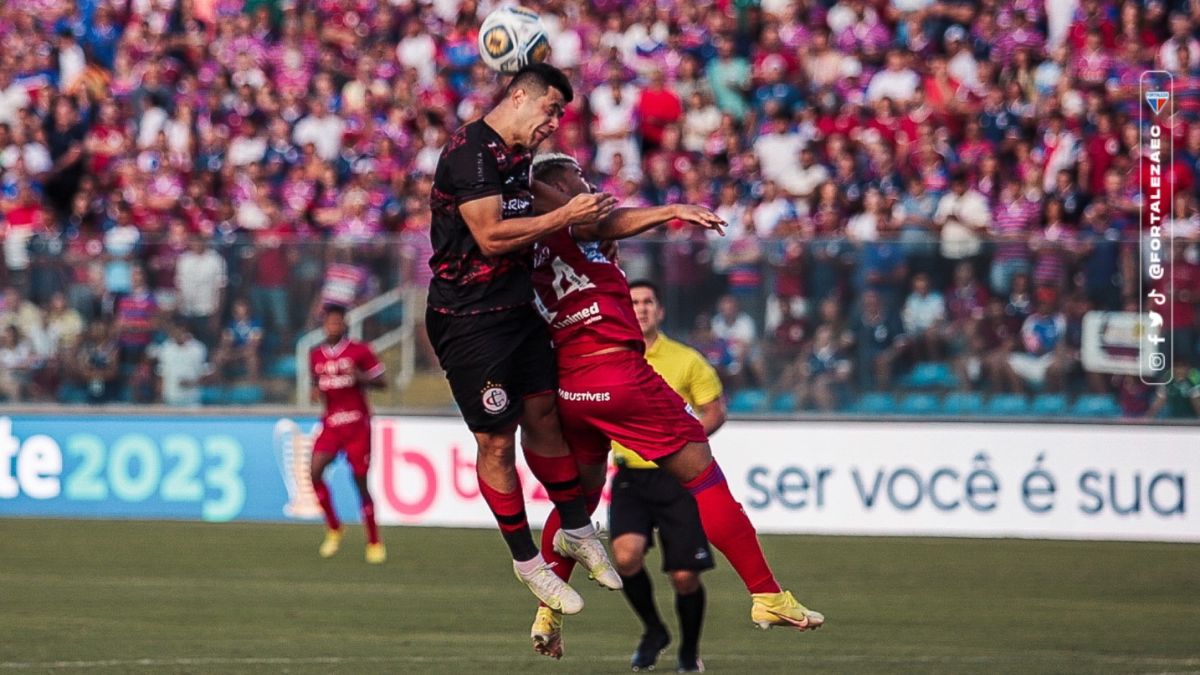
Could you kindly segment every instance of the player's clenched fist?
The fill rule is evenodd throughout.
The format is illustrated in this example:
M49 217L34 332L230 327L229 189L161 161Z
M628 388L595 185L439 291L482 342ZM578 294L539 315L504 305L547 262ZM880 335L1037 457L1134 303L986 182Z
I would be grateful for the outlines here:
M594 223L605 218L616 206L616 199L610 195L605 193L581 194L575 196L562 208L566 210L568 219L571 225L577 225Z
M713 212L707 208L700 206L683 204L675 206L674 218L708 229L715 231L723 236L727 223Z

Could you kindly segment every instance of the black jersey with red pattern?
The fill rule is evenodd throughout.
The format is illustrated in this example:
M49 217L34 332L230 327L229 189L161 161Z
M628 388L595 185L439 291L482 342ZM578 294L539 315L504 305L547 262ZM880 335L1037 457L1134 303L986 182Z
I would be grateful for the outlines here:
M531 249L527 248L498 256L484 256L458 209L461 204L493 195L501 196L503 219L532 216L531 166L532 152L507 146L498 133L481 119L466 125L455 132L443 150L436 169L431 196L432 223L431 237L434 253L428 261L434 276L430 283L429 307L444 314L473 314L527 305L532 299L530 275Z

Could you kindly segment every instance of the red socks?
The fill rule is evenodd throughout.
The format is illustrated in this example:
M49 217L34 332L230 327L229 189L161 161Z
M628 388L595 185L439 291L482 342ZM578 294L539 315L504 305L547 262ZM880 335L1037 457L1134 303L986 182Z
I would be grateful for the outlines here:
M333 506L331 494L327 485L323 480L315 480L313 484L314 493L323 512L328 529L333 530L339 530L341 525Z
M361 511L362 519L366 532L367 540L368 544L376 544L380 542L375 515L373 500L364 496L362 498Z
M532 473L546 489L550 499L559 513L564 528L573 529L585 527L591 522L579 480L578 468L575 459L569 455L558 457L546 457L532 453L523 447L525 459Z
M334 509L330 490L324 480L313 481L313 489L324 515L327 527L331 530L340 530L341 524ZM373 501L366 493L360 492L361 508L361 514L367 538L368 544L375 544L380 542Z
M725 556L743 581L750 593L762 593L777 592L781 590L761 550L754 527L730 491L726 480L717 463L714 459L711 464L697 476L683 485L695 498L705 533L710 542Z
M491 487L479 476L478 485L482 496L495 517L502 535L509 547L514 560L519 561L531 560L538 555L527 520L523 495L520 487L510 493L503 493Z

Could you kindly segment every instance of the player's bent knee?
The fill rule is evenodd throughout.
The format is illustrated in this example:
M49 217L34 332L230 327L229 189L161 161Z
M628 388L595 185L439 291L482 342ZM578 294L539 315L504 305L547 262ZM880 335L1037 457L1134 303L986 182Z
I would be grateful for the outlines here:
M552 395L539 395L525 401L525 411L521 419L522 446L536 454L548 456L561 456L569 451L564 441L557 409Z
M713 459L710 445L706 442L689 442L678 451L664 458L655 461L681 482L687 482L699 475L712 463Z
M640 572L644 564L644 558L640 555L626 555L628 556L615 555L614 564L619 575L626 577L634 576Z
M637 574L642 568L644 563L645 545L644 537L633 535L622 535L612 540L613 562L619 574L623 576L631 576Z
M527 420L553 424L557 427L558 421L556 400L554 395L550 393L536 395L525 399L523 403L522 423Z
M332 462L333 456L331 453L319 452L321 453L314 453L311 460L310 469L310 480L315 483L323 480L323 474L327 466Z
M692 570L676 570L669 573L671 581L676 593L680 595L689 595L696 592L700 586L700 581L699 574Z
M505 433L476 433L477 445L477 459L480 464L492 466L497 465L511 466L515 464L515 438L512 432Z

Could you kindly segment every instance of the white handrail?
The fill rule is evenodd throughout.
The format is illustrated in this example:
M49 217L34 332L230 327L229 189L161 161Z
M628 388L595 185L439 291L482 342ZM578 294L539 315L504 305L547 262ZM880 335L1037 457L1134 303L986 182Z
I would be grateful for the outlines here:
M402 315L401 325L382 335L371 342L372 349L377 353L381 353L398 344L402 346L400 369L393 383L399 388L404 390L411 382L415 373L415 351L414 332L416 321L416 314L421 308L416 306L416 294L414 290L410 289L404 293L403 299L405 310ZM412 307L415 311L407 311Z

